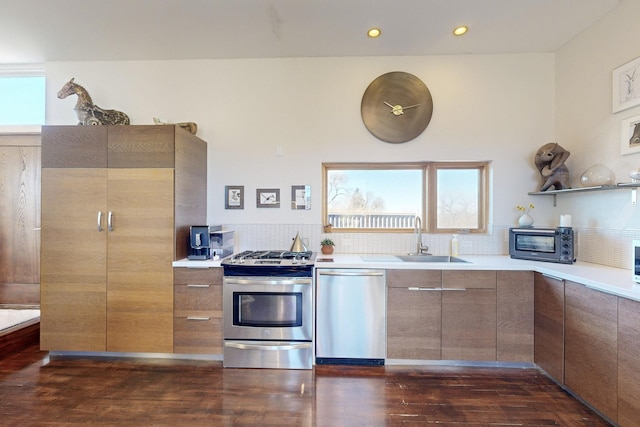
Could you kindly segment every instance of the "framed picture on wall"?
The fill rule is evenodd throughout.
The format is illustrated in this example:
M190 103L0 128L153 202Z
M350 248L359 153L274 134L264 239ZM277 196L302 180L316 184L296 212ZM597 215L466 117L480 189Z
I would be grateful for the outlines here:
M632 154L640 152L640 115L636 115L622 120L621 131L621 154L624 155Z
M256 203L258 208L280 208L280 189L256 189Z
M640 57L639 57L613 70L613 113L625 110L635 106L640 105Z
M225 209L244 209L244 186L225 186Z
M311 193L310 185L296 185L291 187L291 208L295 210L307 210L311 209L310 199Z

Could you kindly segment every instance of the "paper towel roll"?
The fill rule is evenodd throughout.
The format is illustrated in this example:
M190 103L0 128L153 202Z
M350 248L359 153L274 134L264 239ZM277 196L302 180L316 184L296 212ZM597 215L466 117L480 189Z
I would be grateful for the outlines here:
M571 215L566 214L562 214L560 217L560 227L570 227L572 226Z

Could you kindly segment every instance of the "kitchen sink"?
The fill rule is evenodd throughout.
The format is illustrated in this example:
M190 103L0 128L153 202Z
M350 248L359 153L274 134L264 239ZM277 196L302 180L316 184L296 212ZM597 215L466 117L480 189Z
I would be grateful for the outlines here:
M407 255L396 255L396 257L403 261L408 262L415 262L444 263L468 263L469 261L456 257L452 256L438 255L416 254L409 254Z

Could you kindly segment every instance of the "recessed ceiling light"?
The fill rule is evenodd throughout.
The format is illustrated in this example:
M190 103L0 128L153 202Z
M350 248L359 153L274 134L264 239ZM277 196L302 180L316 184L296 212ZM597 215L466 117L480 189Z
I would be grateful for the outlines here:
M370 28L367 33L368 37L372 38L376 38L380 36L381 34L381 30L378 28Z
M453 33L454 35L459 36L463 35L464 34L468 31L468 27L464 26L459 26L455 28L454 27Z

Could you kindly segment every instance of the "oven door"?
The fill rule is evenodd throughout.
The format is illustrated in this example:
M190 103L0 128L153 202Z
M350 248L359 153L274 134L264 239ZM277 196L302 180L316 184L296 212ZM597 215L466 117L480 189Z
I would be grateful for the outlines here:
M312 341L313 304L312 299L312 278L264 277L224 277L223 291L224 339L295 341Z

